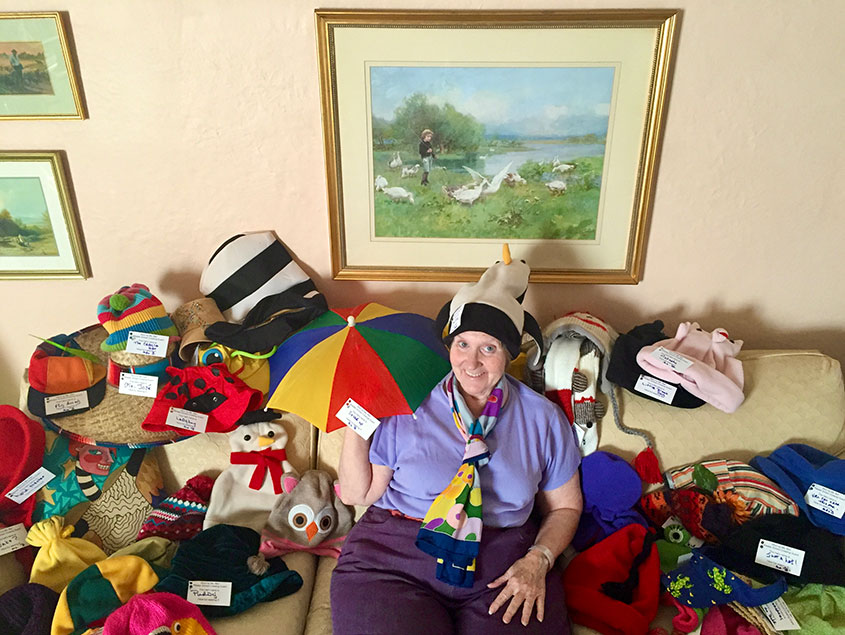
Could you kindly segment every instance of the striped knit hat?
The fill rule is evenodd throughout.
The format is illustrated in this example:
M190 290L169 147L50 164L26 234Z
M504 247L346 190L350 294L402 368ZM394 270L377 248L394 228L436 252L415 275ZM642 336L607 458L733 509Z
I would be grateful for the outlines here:
M134 331L178 337L178 331L159 300L152 294L146 285L136 283L130 286L123 286L117 292L102 299L97 306L98 319L108 333L108 337L101 345L101 349L106 352L126 350L128 333Z
M214 479L205 475L198 475L188 480L185 486L159 504L148 516L144 522L137 536L138 540L152 536L159 536L175 541L190 539L202 530L204 520L207 510Z
M233 236L221 245L213 254L201 277L199 288L204 295L213 298L228 321L242 323L249 313L261 300L284 292L304 298L313 298L320 295L311 279L293 259L290 253L272 231L264 231Z

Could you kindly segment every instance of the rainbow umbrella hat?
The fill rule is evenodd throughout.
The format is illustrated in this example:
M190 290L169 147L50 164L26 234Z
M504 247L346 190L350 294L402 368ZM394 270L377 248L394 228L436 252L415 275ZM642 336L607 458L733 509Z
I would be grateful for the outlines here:
M284 410L298 415L328 433L345 425L336 415L350 398L377 419L398 414L412 414L433 388L450 370L447 351L435 331L434 321L422 315L398 311L375 303L367 303L351 309L333 309L317 318L283 342L269 360L270 376L270 396L267 407Z

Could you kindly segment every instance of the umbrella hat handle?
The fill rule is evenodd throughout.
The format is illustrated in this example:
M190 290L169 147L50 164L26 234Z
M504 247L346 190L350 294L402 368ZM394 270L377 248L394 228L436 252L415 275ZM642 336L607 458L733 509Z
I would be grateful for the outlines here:
M356 324L354 316L348 316L347 318L347 322L349 327L355 327Z

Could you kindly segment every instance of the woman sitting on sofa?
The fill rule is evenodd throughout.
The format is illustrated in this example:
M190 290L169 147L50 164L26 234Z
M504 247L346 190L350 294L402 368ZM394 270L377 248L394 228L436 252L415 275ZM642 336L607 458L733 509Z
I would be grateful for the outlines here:
M556 558L570 542L577 526L582 505L578 470L580 455L570 426L557 406L504 373L508 362L518 354L524 324L535 339L543 341L535 320L520 307L530 270L524 262L510 261L506 248L504 260L490 267L476 284L465 286L441 311L437 321L440 334L449 320L447 337L452 372L434 388L414 414L384 418L369 443L354 433L346 433L339 466L341 497L345 503L370 506L348 536L331 581L331 607L335 635L358 633L569 633L560 577L549 573Z

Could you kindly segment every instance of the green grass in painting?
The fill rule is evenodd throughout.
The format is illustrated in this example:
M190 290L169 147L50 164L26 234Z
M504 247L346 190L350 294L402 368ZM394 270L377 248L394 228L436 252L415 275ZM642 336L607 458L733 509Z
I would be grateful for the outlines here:
M551 166L528 161L518 171L528 183L512 186L502 184L497 192L481 198L471 206L461 204L447 197L442 190L443 186L462 185L472 181L468 174L435 169L429 177L430 184L427 188L420 184L421 173L404 179L400 177L401 169L382 171L390 186L401 186L413 194L416 203L393 202L380 192L375 192L375 235L381 237L523 239L558 239L595 240L603 161L603 157L586 157L567 162L577 165L575 169L564 176L550 174ZM567 192L558 195L551 193L545 183L554 179L567 182Z

